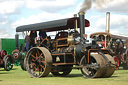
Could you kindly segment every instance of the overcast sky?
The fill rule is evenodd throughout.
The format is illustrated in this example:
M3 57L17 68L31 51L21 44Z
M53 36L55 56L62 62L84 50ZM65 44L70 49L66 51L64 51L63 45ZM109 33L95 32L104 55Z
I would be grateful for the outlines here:
M128 5L127 7L128 0L86 0L0 0L0 38L14 38L15 32L16 34L15 30L17 26L29 24L42 22L59 19L68 18L72 17L73 15L78 13L79 12L84 1L89 2L84 4L89 5L88 9L86 11L85 18L89 20L91 26L85 29L86 30L86 34L88 34L88 35L95 32L104 32L106 27L106 12L110 12L110 33L121 35L125 35L128 36Z

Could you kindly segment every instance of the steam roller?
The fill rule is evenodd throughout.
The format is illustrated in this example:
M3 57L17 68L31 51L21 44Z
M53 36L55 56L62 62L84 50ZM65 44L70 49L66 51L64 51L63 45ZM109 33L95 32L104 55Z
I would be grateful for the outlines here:
M16 28L17 32L28 31L37 30L35 31L44 30L47 32L57 31L54 39L49 38L50 36L46 38L47 40L47 45L43 44L45 39L41 42L40 41L39 46L31 48L27 53L25 62L26 64L26 68L28 72L31 76L32 77L36 78L45 77L51 72L54 76L65 76L69 75L73 68L80 69L84 77L89 78L93 78L110 77L114 73L116 65L112 56L110 56L110 53L108 49L101 49L102 47L96 43L97 41L97 39L92 40L92 43L88 43L88 40L86 39L85 28L90 26L90 24L88 20L84 19L84 12L79 12L79 17L75 16L73 18L54 20L55 21L44 22L36 24L32 24L28 25L20 26ZM80 33L78 30L79 27ZM31 27L34 26L34 28Z

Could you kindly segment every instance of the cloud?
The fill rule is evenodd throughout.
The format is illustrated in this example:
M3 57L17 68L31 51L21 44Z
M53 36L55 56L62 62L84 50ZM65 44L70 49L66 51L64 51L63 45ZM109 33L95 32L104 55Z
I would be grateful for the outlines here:
M55 13L41 12L43 13L40 13L36 15L32 15L27 18L22 17L22 18L16 21L11 24L11 27L15 29L17 26L30 24L43 22L48 21L60 19L71 17L73 17L73 13L72 12L70 13L65 14Z
M128 14L128 9L127 11L128 7L127 5L128 1L128 0L95 0L98 1L103 2L98 4L97 3L93 3L93 8L98 10L99 11L104 12L108 11L112 12L125 13L127 12Z
M128 15L121 15L117 14L119 15L115 14L111 14L110 17L110 25L112 29L115 28L123 27L126 28L128 27L128 23L127 25L128 21ZM96 25L97 27L102 28L104 26L106 26L106 16L104 17L102 17L97 20Z
M7 37L10 38L10 33L9 35L7 29L0 29L0 37L3 38Z
M28 8L35 9L40 9L47 12L57 12L65 9L66 10L68 8L76 5L76 1L78 0L28 0L26 1L26 5Z
M2 25L1 29L0 27L0 32L2 28L7 30L7 28L13 30L15 33L15 28L18 26L23 25L37 23L42 22L59 19L71 17L74 15L72 14L79 12L80 9L83 2L75 3L79 1L77 0L0 0L0 26ZM90 21L91 25L90 27L85 29L87 34L93 33L96 32L105 31L106 25L106 16L103 16L103 12L109 11L112 12L117 12L119 13L117 14L112 13L111 16L111 23L110 28L111 26L111 30L110 32L118 34L122 33L128 35L127 30L128 32L128 24L127 26L128 19L128 15L126 15L125 12L127 13L128 6L127 5L128 1L127 0L103 0L106 2L102 2L105 4L99 4L99 6L93 2L93 5L91 9L89 9L93 11L88 11L87 17L87 19L89 15L89 19L88 20ZM13 36L11 32L10 34L11 31L8 31L4 34L0 33L0 36L4 36L8 37ZM33 9L30 11L39 10L42 12L40 13L31 14L27 13L31 9ZM17 18L9 18L11 17L10 14L13 15L14 15L21 12L24 12L21 14L17 14L19 15L15 17ZM94 12L95 9L99 11L101 11L97 13L95 10ZM120 12L125 14L119 15ZM108 1L112 1L108 3L105 3ZM98 14L96 15L94 15L95 12ZM100 0L98 1L104 1L102 0ZM68 10L70 9L71 11ZM22 17L20 16L23 15ZM72 8L74 9L71 9ZM27 12L26 11L27 9Z
M0 15L0 25L3 25L7 23L8 21L7 22L8 18L7 16Z
M128 15L110 14L110 32L116 34L120 34L127 35L126 29L127 31L128 29L128 23L127 25L128 21ZM95 31L95 32L99 32L103 31L103 33L106 29L106 16L102 17L104 16L96 15L98 16L94 16L90 17L93 18L89 21L92 22L91 25L91 27L95 29L94 31L92 29L92 33Z
M2 1L2 0L0 2L0 14L8 14L17 13L22 6L23 6L24 2L22 1L10 0L11 1L5 0Z
M16 14L20 13L20 11L23 7L27 7L29 9L40 10L48 12L54 12L54 13L59 11L66 10L71 7L75 6L76 5L76 1L78 0L24 0L26 1L22 0L0 0L0 14Z

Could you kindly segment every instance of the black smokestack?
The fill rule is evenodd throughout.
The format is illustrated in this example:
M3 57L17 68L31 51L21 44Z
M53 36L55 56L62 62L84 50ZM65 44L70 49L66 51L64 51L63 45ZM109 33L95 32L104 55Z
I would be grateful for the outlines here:
M16 33L15 38L16 49L19 49L19 35L17 34Z
M79 13L79 17L80 29L80 35L82 42L84 39L83 34L85 34L85 21L84 16L85 12L79 12L78 15Z

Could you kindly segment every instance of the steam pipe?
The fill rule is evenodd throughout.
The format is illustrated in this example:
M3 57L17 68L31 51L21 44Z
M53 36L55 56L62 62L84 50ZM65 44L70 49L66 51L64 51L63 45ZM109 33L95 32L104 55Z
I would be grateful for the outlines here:
M78 28L77 23L77 18L75 21L75 31L78 31L77 26ZM77 16L77 14L74 14L74 18L78 17Z
M79 12L78 15L79 13L79 18L80 24L79 22L80 26L80 33L81 41L85 40L84 39L83 34L85 34L85 23L84 16L85 12Z
M19 35L17 34L16 33L15 38L16 49L19 49Z
M108 32L109 34L110 22L110 12L107 12L106 15L106 32Z

